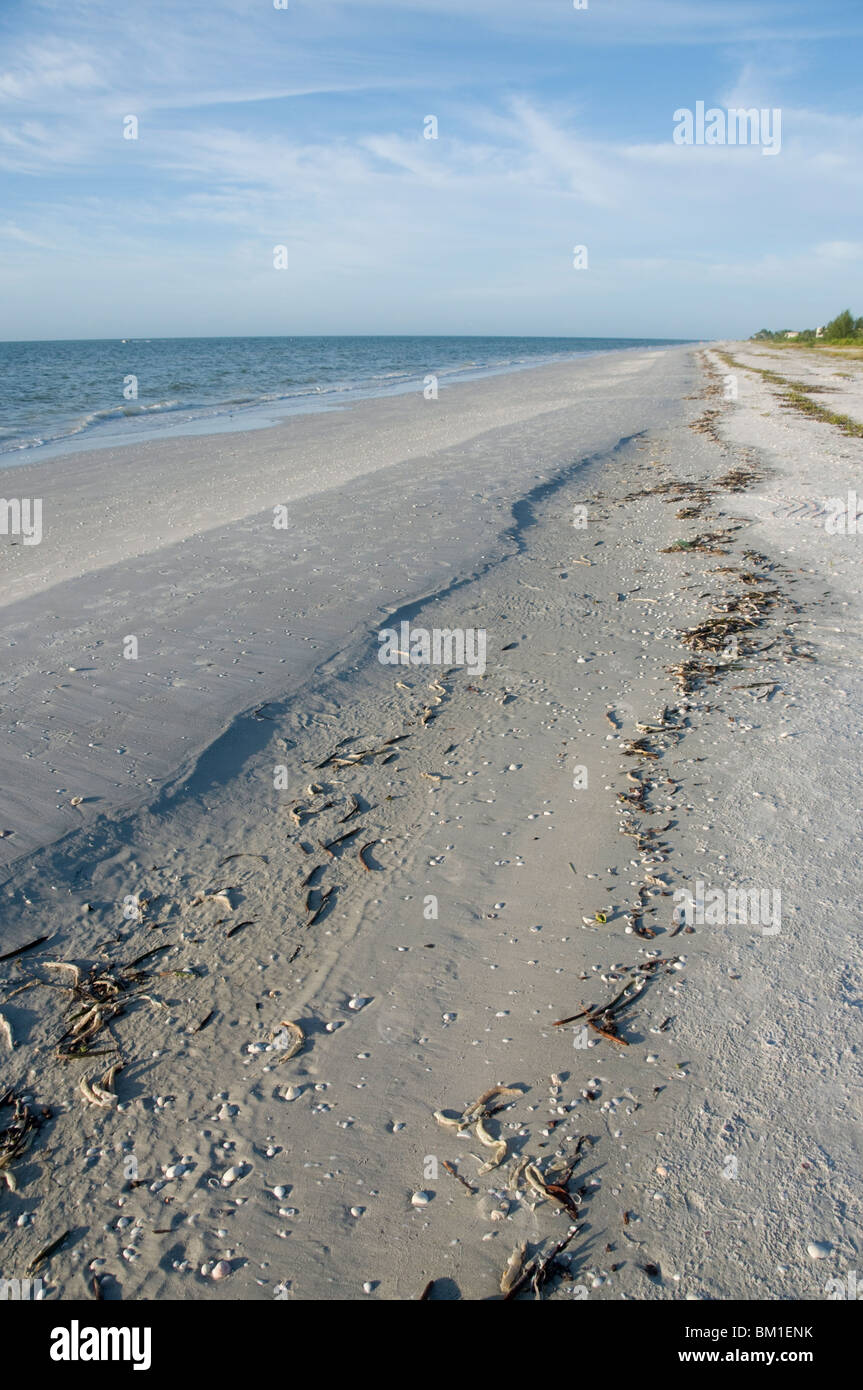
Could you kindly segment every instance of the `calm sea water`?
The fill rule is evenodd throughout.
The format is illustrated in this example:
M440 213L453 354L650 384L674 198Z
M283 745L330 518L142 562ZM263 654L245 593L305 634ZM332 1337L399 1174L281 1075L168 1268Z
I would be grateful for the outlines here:
M82 444L115 443L151 435L173 425L200 422L202 429L214 428L226 415L250 425L263 406L275 414L338 404L356 397L421 389L426 375L437 375L442 389L446 382L611 349L664 345L669 340L495 337L345 337L248 337L12 342L0 343L0 464L24 462L30 449L73 439Z

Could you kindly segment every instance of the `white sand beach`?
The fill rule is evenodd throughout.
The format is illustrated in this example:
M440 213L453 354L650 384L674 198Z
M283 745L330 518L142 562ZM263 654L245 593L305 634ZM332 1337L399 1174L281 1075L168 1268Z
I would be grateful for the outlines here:
M496 1300L512 1252L514 1297L589 1300L819 1299L859 1261L860 950L855 757L863 700L860 537L826 530L829 500L855 488L863 440L782 404L780 389L751 367L838 389L818 402L863 421L861 364L769 352L750 343L617 352L394 398L224 436L200 435L82 453L8 470L3 486L43 500L42 544L0 547L3 739L0 743L0 1074L34 1124L4 1170L5 1262L21 1268L66 1236L37 1266L52 1297L117 1299ZM485 634L485 666L381 663L379 632L405 624L415 631ZM732 889L766 911L741 923L721 919Z

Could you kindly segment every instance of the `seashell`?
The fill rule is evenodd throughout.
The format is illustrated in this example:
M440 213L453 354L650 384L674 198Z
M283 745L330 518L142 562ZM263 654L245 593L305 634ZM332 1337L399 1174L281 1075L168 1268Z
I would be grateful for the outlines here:
M239 1179L243 1177L246 1171L246 1165L242 1164L229 1167L222 1176L221 1183L222 1187L227 1187L231 1185Z
M276 1036L276 1048L283 1053L279 1061L289 1060L301 1050L305 1042L305 1035L297 1023L292 1021L281 1021L279 1030L287 1030L284 1032L280 1031ZM290 1040L286 1040L286 1033Z
M220 1260L213 1268L210 1277L214 1280L221 1280L227 1278L232 1273L230 1261L225 1260Z
M826 1258L832 1251L833 1247L831 1243L824 1241L810 1241L807 1245L807 1252L812 1259L815 1260Z
M507 1294L514 1288L520 1277L523 1268L527 1244L523 1242L514 1249L509 1258L500 1279L500 1288L502 1293Z
M302 1086L294 1086L292 1085L285 1090L282 1097L287 1101L292 1101L298 1098L302 1094L303 1088Z
M411 1203L414 1207L421 1208L427 1206L432 1199L433 1194L427 1191L420 1190L413 1193L411 1199Z
M280 1184L272 1189L274 1196L278 1199L283 1199L287 1194L287 1188Z
M370 997L358 996L353 996L348 1002L348 1008L355 1011L359 1011L372 1001Z

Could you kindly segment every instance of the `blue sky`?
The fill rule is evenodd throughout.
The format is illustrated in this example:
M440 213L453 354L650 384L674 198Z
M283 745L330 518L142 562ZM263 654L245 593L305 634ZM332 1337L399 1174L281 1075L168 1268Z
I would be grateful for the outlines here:
M698 337L745 336L762 326L812 326L848 305L863 315L863 114L859 74L863 20L861 0L589 0L585 11L564 0L290 0L283 11L267 0L5 0L0 15L0 339L297 333L468 333ZM758 147L681 147L672 141L674 111L709 105L782 108L782 153L767 158ZM572 269L575 244L588 246L589 269ZM273 269L273 246L288 247L288 270ZM127 115L138 118L138 140L122 138ZM422 136L427 115L438 117L438 140Z

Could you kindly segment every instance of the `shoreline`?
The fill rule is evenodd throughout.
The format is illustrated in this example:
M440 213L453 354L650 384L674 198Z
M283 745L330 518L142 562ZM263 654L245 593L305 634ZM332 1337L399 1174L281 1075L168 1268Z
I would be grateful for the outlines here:
M779 415L763 383L744 384L734 410L722 404L722 361L705 352L700 385L688 367L659 362L669 405L616 409L612 428L564 408L529 417L483 445L482 507L511 455L512 494L500 483L486 565L378 612L375 625L486 629L490 656L484 676L382 666L374 630L356 629L289 698L237 720L149 804L121 820L97 819L13 867L3 893L16 944L50 918L51 942L6 964L1 1008L13 1031L15 1079L55 1112L18 1170L18 1192L3 1199L28 1220L8 1241L19 1264L68 1226L78 1230L50 1263L49 1296L79 1297L96 1278L106 1298L419 1298L491 1299L514 1246L539 1259L570 1230L570 1213L524 1178L524 1159L548 1182L566 1180L579 1227L567 1254L571 1277L546 1286L553 1299L813 1298L855 1258L853 982L859 951L839 915L855 888L830 882L839 830L831 802L853 794L847 714L861 685L831 625L860 594L850 537L836 548L825 588L823 534L785 498L790 458L805 498L813 429L837 478L859 458L860 442L820 434L830 427ZM74 1089L98 1064L54 1059L68 1007L43 959L114 969L135 961L143 996L116 1017L119 1101L100 1111ZM673 892L696 883L782 888L782 929L679 923ZM498 1083L519 1090L487 1124L493 1142L437 1124ZM806 792L807 817L788 821L811 757L830 768L830 796ZM280 1042L286 1020L299 1022L305 1041L294 1057ZM539 454L544 474L524 493L524 461ZM332 761L338 746L371 750L352 765ZM488 1175L478 1171L503 1139L508 1153ZM592 1021L554 1027L587 1005ZM119 925L120 905L132 894L137 912ZM289 787L273 787L273 769L285 764ZM607 1003L628 988L625 1012Z
M497 554L526 479L551 478L572 453L585 458L669 405L650 401L651 379L666 354L655 352L567 363L451 388L436 402L404 398L363 402L338 415L306 417L287 426L238 436L229 448L214 440L172 441L27 468L20 476L24 495L44 498L44 537L40 546L4 546L1 619L5 662L0 692L9 730L0 757L0 820L15 834L0 841L1 865L100 813L144 803L161 782L227 727L241 711L296 687L364 621L376 621L376 610L433 591L483 562L484 544ZM139 657L125 659L125 637L137 637ZM23 759L27 766L26 795L16 795ZM275 508L287 508L287 529L277 529ZM685 361L688 349L675 349L671 360ZM106 467L117 482L106 494Z
M82 425L42 441L0 450L0 470L76 457L83 453L107 449L122 450L171 439L194 439L239 434L282 426L293 417L348 408L356 403L424 392L424 377L408 371L388 374L410 379L386 386L378 377L325 385L282 395L265 395L249 400L180 403L155 402L130 411L119 405L97 409ZM625 346L587 348L530 360L515 360L499 364L437 367L432 376L448 391L451 387L551 365L561 365L611 353L630 353L656 349L693 346L690 342L635 340ZM179 418L188 411L188 419Z

